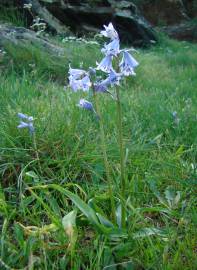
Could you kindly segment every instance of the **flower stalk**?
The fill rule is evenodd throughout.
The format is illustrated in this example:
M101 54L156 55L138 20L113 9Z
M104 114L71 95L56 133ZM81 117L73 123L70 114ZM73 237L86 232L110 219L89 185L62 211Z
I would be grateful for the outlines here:
M108 160L107 153L107 149L105 139L104 126L100 111L99 104L98 105L97 95L95 91L93 91L94 98L97 115L98 115L100 132L101 138L101 144L103 155L104 164L106 172L106 176L108 185L108 189L109 193L111 206L112 218L115 223L116 218L115 202L113 192L113 182L111 178L110 171L110 166Z
M101 116L97 98L97 93L101 93L110 94L115 101L116 99L117 114L117 132L120 157L120 189L119 193L121 201L121 227L126 228L126 208L124 204L126 197L126 180L124 158L124 148L122 124L122 112L119 86L124 77L135 76L135 69L139 64L129 52L133 49L120 49L120 40L117 32L110 22L108 26L104 25L104 30L100 33L109 39L110 43L104 45L101 51L105 56L99 63L97 62L97 67L95 68L90 67L88 72L84 71L86 70L69 68L69 86L75 93L79 90L86 92L92 89L95 102L96 111L94 108L93 104L82 98L77 106L95 113L99 122L101 138L101 145L103 153L104 162L110 197L113 220L116 221L115 197L113 194L113 180L110 174L110 166L108 160L103 121ZM115 99L113 94L109 89L115 87L116 98ZM97 76L97 71L101 71L106 75L102 76Z
M124 161L124 147L123 143L122 124L122 110L121 105L119 88L117 86L116 88L116 95L117 113L117 126L118 138L120 157L120 169L121 187L121 224L122 228L124 228L126 224L126 210L124 205L124 201L123 201L126 197L125 198L126 188L125 170Z
M35 131L32 135L33 147L35 152L36 158L38 162L38 166L41 174L42 170L40 160L39 153L36 140L36 136Z

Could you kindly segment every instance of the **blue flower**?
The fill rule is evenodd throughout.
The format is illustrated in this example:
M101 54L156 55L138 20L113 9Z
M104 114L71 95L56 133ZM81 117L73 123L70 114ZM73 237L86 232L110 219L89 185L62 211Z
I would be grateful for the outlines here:
M83 108L87 110L94 111L94 109L92 103L88 101L85 99L80 99L79 103L77 105L78 107Z
M73 91L76 92L79 90L88 91L91 86L91 82L88 73L86 71L78 69L74 69L70 68L69 71L69 84Z
M88 91L92 84L91 83L90 79L88 75L86 75L81 81L82 87L80 88L84 91Z
M107 55L107 56L103 58L103 60L98 64L97 62L97 70L100 70L104 72L109 73L112 68L112 57L111 55Z
M120 67L121 72L124 76L135 75L134 68L138 66L139 64L127 51L123 51L123 55L122 60L119 65Z
M122 77L122 74L120 73L115 72L115 70L113 69L111 69L110 72L108 79L111 86L115 85L119 85L119 82Z
M79 79L82 77L86 74L86 71L79 69L72 69L69 65L69 72L68 70L69 75L69 79L76 79L74 80Z
M97 92L104 92L102 93L107 92L108 92L108 84L106 84L106 80L104 80L100 82L96 82L94 85L94 90Z
M104 25L105 30L101 31L100 33L104 36L110 38L112 40L116 39L118 38L118 34L114 28L112 24L112 22L111 24L110 22L108 26Z
M22 113L18 113L17 116L21 119L29 121L33 121L33 117L31 116L27 116L27 115Z
M31 135L32 134L36 131L35 130L33 124L33 120L34 120L32 116L28 116L22 113L18 113L17 116L21 119L20 124L16 127L20 129L24 128L28 128L28 129Z
M115 85L119 85L119 81L120 81L122 75L118 73L117 73L112 69L111 68L109 75L106 79L99 82L96 82L94 85L94 90L97 92L108 92L109 94L108 87Z
M101 52L102 52L106 55L110 55L117 56L120 52L120 48L119 39L114 39L113 41L106 45L105 43L103 50L102 48Z

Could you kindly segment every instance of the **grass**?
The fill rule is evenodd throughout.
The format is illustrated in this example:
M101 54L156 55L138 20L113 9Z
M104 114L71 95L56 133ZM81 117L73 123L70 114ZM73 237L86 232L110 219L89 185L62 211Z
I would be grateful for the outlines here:
M23 27L27 26L27 22L24 15L24 11L18 9L20 8L16 7L12 7L12 6L8 4L7 8L5 5L0 3L1 12L0 13L0 22L12 23L13 24L16 26Z
M94 65L101 58L100 47L94 45L69 43L65 45L66 55L61 59L53 57L34 47L25 48L7 47L5 56L0 55L0 109L0 170L1 182L0 195L1 257L0 264L2 269L85 269L89 270L104 269L189 269L195 269L197 264L196 253L197 244L196 229L197 222L196 205L196 185L197 173L196 160L197 130L196 119L197 107L196 77L197 61L197 46L184 42L178 42L162 38L160 44L147 50L141 50L134 55L140 63L136 77L129 78L121 92L123 115L123 135L127 153L126 168L127 189L128 233L127 239L117 238L110 239L100 234L78 210L76 227L77 235L72 263L70 259L71 248L69 244L71 240L64 230L62 224L62 217L76 207L65 194L65 190L71 191L94 207L96 203L110 217L109 200L106 184L106 177L100 145L99 126L93 115L76 107L76 104L83 93L72 93L69 89L63 90L69 63L77 69L83 63L84 69ZM120 172L119 155L117 145L115 102L108 95L100 95L99 100L101 107L106 137L107 150L114 182L114 192L119 193ZM36 139L40 159L41 171L30 136L27 131L17 129L18 120L16 116L17 112L22 112L35 117ZM171 114L176 111L180 120L177 125ZM117 263L118 266L106 267ZM52 223L52 227L46 227Z

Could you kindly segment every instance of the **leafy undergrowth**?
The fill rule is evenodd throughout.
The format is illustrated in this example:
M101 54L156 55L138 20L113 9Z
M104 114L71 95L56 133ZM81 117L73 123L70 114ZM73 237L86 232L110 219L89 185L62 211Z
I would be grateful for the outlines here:
M197 250L196 225L197 227L196 200L197 169L196 165L197 125L197 46L182 42L180 43L164 39L158 46L134 54L140 65L136 70L137 76L129 79L121 91L124 120L123 129L126 152L127 199L125 203L128 213L127 230L123 236L118 231L109 236L102 233L94 221L94 214L90 214L88 206L110 219L110 207L100 142L98 122L91 113L81 110L76 105L81 95L64 88L69 62L73 68L95 66L95 62L100 60L101 56L98 45L69 43L65 45L66 55L61 59L50 56L36 48L21 48L5 47L6 54L0 53L0 124L0 166L1 184L0 195L1 257L0 264L2 269L99 269L194 269L197 264L196 254ZM119 194L120 168L116 137L116 111L113 99L107 95L100 95L99 99L105 129L107 149L114 183L114 193ZM16 115L19 111L35 117L36 140L39 157L38 161L32 139L26 130L17 130L18 120ZM62 223L62 218L72 210L81 208L82 212L78 210L74 233L65 232ZM73 194L77 195L88 204L84 205Z

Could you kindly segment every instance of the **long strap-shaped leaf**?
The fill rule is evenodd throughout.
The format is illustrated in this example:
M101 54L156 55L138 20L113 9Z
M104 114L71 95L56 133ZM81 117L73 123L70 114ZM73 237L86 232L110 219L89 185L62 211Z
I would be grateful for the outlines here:
M87 204L82 200L81 199L78 195L74 194L73 193L58 185L54 184L51 184L47 185L40 185L29 188L32 189L53 189L58 191L61 193L62 193L68 197L76 206L88 219L91 223L97 227L102 233L106 234L110 233L110 229L102 225L99 221L95 211Z

